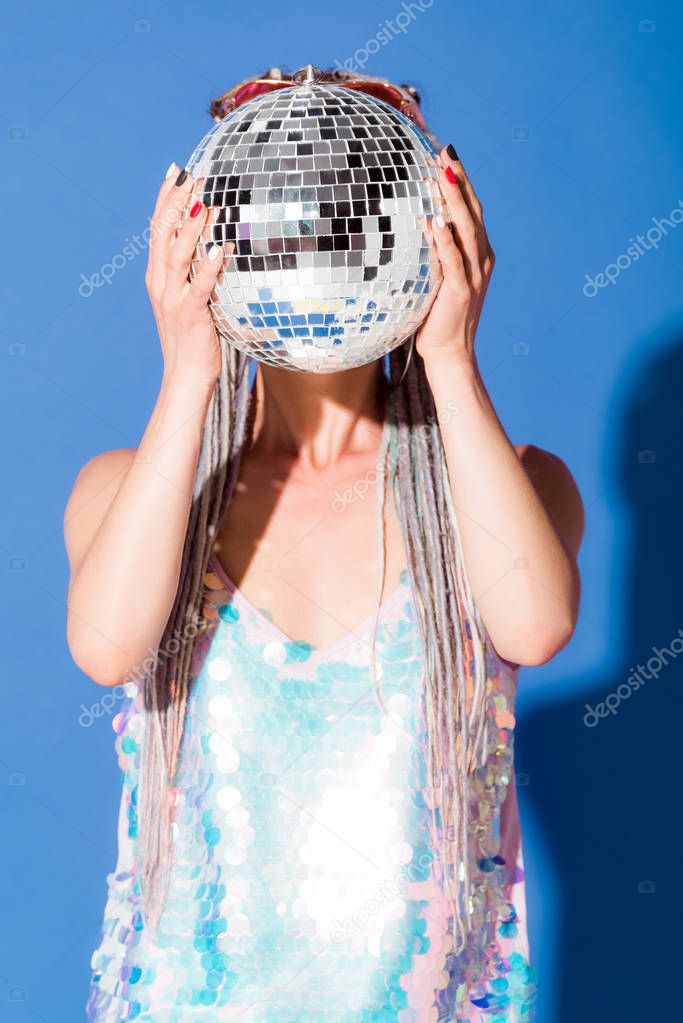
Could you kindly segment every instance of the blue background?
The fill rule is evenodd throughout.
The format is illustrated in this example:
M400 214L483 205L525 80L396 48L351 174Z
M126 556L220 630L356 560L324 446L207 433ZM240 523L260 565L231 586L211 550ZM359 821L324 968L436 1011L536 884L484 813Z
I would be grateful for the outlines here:
M679 752L682 660L673 662L592 729L584 725L585 704L602 700L681 629L681 437L683 230L672 224L658 243L591 299L582 294L586 276L602 271L682 200L683 3L677 2L461 2L434 0L429 8L415 7L408 29L370 55L364 70L417 85L430 126L444 142L453 141L483 201L497 264L478 338L480 363L500 416L513 442L534 442L563 456L579 481L587 512L582 613L574 641L550 665L521 673L517 767L528 871L530 939L541 983L539 1020L562 1023L675 1018L683 905ZM208 126L207 103L232 83L273 66L327 65L353 58L401 8L399 0L229 3L24 1L3 7L0 143L4 192L0 340L5 498L0 508L0 582L3 636L2 786L0 1016L21 1022L81 1020L91 954L103 910L105 874L113 867L119 782L109 715L83 728L78 716L103 694L71 664L64 635L67 568L61 530L64 507L79 466L98 451L136 444L154 402L162 363L144 285L144 252L87 299L77 287L143 230L168 162L183 162Z

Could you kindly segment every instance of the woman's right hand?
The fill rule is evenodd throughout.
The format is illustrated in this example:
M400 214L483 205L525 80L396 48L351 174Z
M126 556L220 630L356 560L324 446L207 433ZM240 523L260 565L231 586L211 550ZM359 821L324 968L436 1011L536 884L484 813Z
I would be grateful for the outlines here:
M152 221L150 252L146 281L160 335L164 359L164 371L156 404L137 448L117 449L94 456L80 471L66 509L64 527L71 572L68 601L67 637L74 660L92 679L107 686L129 680L160 642L177 592L207 412L221 365L221 351L208 303L227 254L232 254L233 245L211 247L191 282L187 277L198 240L211 214L201 202L177 230L194 185L189 175L177 186L178 168L173 166L159 193Z
M164 357L164 379L180 381L203 390L212 389L221 369L221 350L208 302L224 263L234 249L232 241L223 246L214 244L202 260L197 273L189 280L190 265L202 231L213 222L216 210L210 210L201 202L194 203L180 230L179 225L193 188L194 180L188 172L183 179L178 167L173 163L161 187L152 218L148 265L145 278L159 333ZM203 183L200 179L197 191L200 196Z

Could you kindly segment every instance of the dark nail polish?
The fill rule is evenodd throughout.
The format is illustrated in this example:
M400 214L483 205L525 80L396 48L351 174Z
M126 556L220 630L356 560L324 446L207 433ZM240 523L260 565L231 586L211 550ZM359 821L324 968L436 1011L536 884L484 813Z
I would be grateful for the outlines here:
M456 161L460 160L455 149L452 144L449 143L446 148L447 153L450 158L451 159Z
M178 176L175 183L176 186L181 186L187 178L187 170L183 169Z

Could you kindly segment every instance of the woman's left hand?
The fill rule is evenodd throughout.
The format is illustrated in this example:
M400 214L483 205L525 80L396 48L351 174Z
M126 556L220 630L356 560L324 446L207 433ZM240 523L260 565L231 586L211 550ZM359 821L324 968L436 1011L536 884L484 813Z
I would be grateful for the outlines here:
M449 222L439 215L432 219L431 225L436 251L443 269L443 280L428 316L416 335L416 349L425 361L440 360L444 355L473 359L475 334L494 264L494 257L483 222L482 207L459 160L449 155L447 147L440 152L439 188L448 211ZM437 186L430 184L436 196Z
M455 153L441 150L438 187L447 208L450 224L431 220L435 249L443 269L443 280L427 318L417 334L415 347L422 358L441 438L466 571L473 596L492 644L501 657L516 664L543 664L567 644L577 622L580 587L576 557L583 529L583 511L580 496L567 467L558 458L530 445L512 445L493 406L478 368L474 349L475 335L493 266L493 255L483 223L481 206Z

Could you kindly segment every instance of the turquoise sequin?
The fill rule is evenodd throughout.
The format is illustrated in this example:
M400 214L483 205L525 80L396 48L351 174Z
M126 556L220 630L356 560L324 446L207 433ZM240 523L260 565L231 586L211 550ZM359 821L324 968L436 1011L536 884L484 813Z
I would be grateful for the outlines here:
M406 572L399 588L383 606L377 636L378 694L371 683L369 627L326 650L288 639L224 580L210 571L204 594L213 625L197 644L176 791L173 868L168 897L156 933L143 925L137 867L137 788L145 727L141 694L132 687L115 725L123 779L117 868L110 874L101 938L93 956L87 1016L90 1023L213 1023L239 1019L239 1023L430 1023L490 1020L523 1023L532 1018L536 978L528 965L521 849L502 849L500 820L511 771L515 671L488 651L490 711L498 726L499 744L472 778L473 831L471 904L478 924L463 953L453 953L448 904L440 889L425 754L425 714L421 645Z

